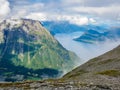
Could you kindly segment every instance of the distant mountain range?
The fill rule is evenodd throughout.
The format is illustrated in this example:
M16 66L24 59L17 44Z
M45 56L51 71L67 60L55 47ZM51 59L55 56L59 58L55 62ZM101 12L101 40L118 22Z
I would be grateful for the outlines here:
M64 21L57 21L59 22L51 21L46 21L42 22L42 25L48 29L51 33L51 34L56 35L54 34L58 34L62 33L60 34L65 33L70 33L78 31L82 31L83 30L84 31L88 29L88 27L84 26L80 26L73 24L68 23L70 22Z
M106 41L107 40L115 40L119 38L120 36L120 29L119 25L114 25L110 24L112 25L106 24L94 24L82 25L80 26L72 24L66 21L54 22L56 21L45 21L47 22L42 22L43 25L50 31L52 35L61 34L59 33L63 34L67 34L75 32L83 32L83 34L76 38L74 38L72 39L79 42L93 44Z
M78 58L74 53L67 50L48 32L41 24L39 21L30 20L26 19L19 19L21 20L13 19L7 19L9 20L4 20L4 21L0 23L0 77L6 81L27 80L33 80L47 78L55 78L63 74L64 70L66 70L66 72L74 68L74 62L77 61Z
M85 32L84 33L84 34L79 37L74 39L76 41L82 42L85 43L92 43L90 44L102 42L109 40L118 40L116 39L120 38L120 28L116 28L118 29L110 30L109 30L105 32L100 33L99 31L93 30L89 30Z

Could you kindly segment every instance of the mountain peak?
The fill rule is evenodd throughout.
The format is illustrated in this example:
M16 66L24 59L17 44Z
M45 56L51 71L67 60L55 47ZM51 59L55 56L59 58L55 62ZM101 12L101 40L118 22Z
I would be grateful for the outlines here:
M0 71L0 75L7 77L6 74L7 73L11 73L10 76L11 77L14 75L21 75L25 76L26 79L28 79L28 77L33 77L42 78L43 74L45 74L45 76L55 77L58 73L56 72L62 71L62 73L64 68L68 70L72 69L74 66L74 60L78 59L77 58L77 56L73 53L68 51L51 35L49 31L48 31L43 27L39 21L24 19L16 20L18 19L11 19L9 20L4 20L0 25L0 68L6 68L6 71ZM37 76L34 75L37 74Z
M34 25L36 23L40 24L40 22L36 20L26 19L8 19L4 20L1 24L4 24L4 26L7 25L9 27L7 28L12 28L19 27L25 24L33 24Z

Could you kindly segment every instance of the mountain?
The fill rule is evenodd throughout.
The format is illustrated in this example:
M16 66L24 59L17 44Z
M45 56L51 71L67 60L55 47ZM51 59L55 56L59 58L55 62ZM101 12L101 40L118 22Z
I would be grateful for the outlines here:
M96 24L92 24L84 25L79 25L73 24L67 21L44 21L43 20L42 25L48 29L51 33L53 35L59 34L63 34L67 33L68 34L80 31L81 32L85 32L91 29L97 31L104 32L111 28L109 25L105 24L98 24L100 25Z
M72 24L66 21L57 21L59 22L51 21L45 21L41 23L43 24L42 25L48 29L51 33L53 35L65 33L69 33L67 34L72 33L78 31L84 31L88 30L88 27L86 25L84 26L85 25L81 26L77 26L79 25Z
M84 64L75 69L64 76L63 79L69 82L73 81L80 82L81 82L87 85L87 84L96 85L102 88L102 87L104 88L99 90L119 90L120 88L120 82L119 84L120 80L120 46L118 46L118 47L100 56L90 60ZM105 89L105 87L107 87L110 89Z
M85 43L93 43L97 42L104 41L107 39L107 36L105 36L105 33L100 33L97 31L93 30L89 30L87 31L82 35L80 37L73 39L76 41L82 42Z
M42 25L45 27L49 30L52 35L61 34L70 34L76 32L81 32L83 33L82 37L80 33L79 37L75 38L72 39L79 42L93 44L106 41L107 40L118 40L116 39L120 38L120 29L119 24L105 22L99 23L99 22L98 20L98 24L93 24L89 23L88 25L77 25L70 23L67 21L44 21L43 20Z
M98 30L93 30L91 29L85 32L79 37L78 38L74 38L75 41L86 43L92 44L100 42L103 42L107 40L118 40L116 39L120 38L120 28L113 28L112 30L108 30L104 32L96 31Z
M43 27L39 21L30 20L26 19L19 19L21 20L13 19L7 19L9 20L5 20L1 23L0 24L0 77L5 80L8 81L24 80L29 79L33 79L52 78L57 77L64 72L64 70L68 71L74 68L74 63L78 58L75 54L65 49L47 30Z
M68 73L60 79L53 80L51 79L46 80L42 81L32 81L28 82L10 83L0 83L0 89L4 90L8 90L12 89L13 90L28 89L37 90L35 89L42 90L119 90L120 88L120 46L118 46L118 47L100 56L90 60L84 64L80 66Z

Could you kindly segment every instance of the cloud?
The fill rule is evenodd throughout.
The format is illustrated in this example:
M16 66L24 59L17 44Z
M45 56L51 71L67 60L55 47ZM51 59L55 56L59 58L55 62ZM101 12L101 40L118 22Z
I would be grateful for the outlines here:
M96 23L96 20L92 18L89 18L89 21L92 23Z
M74 6L76 7L70 7L65 10L68 10L72 12L76 12L78 13L82 12L92 14L96 14L101 15L105 13L119 12L117 11L120 10L120 6L116 6L112 5L114 6L102 7L80 7Z
M8 0L10 4L11 10L11 14L10 12L11 17L22 18L28 18L42 21L47 20L55 20L57 21L62 20L66 20L70 22L71 23L79 25L84 25L90 23L90 22L93 23L97 22L96 20L92 20L95 18L93 17L98 17L103 18L103 20L107 19L114 20L118 20L118 19L120 12L120 0L117 0L117 2L113 0L99 0L101 1L93 0L73 0L75 1L69 0ZM89 18L94 18L92 19ZM92 17L89 17L90 16Z
M88 18L84 16L85 17L78 15L71 16L67 15L62 16L60 17L59 15L59 20L65 20L72 24L81 25L87 25L89 23L89 19Z
M73 0L75 1L71 0L61 0L61 1L64 6L68 6L68 7L72 6L76 6L89 7L106 7L110 6L115 5L119 6L120 2L120 0L116 0L118 1L116 2L113 0L99 0L101 1L93 0Z
M10 11L9 2L6 0L0 0L0 19L2 19L6 17Z
M30 4L30 1L28 4L26 1L22 1L20 3L20 1L12 3L11 4L11 10L12 10L10 14L11 14L11 18L23 18L27 16L30 16L33 12L35 16L36 13L37 15L38 17L38 13L41 13L41 11L43 8L44 4L42 3L36 3ZM22 8L21 5L22 2L23 2ZM31 20L33 17L32 15L32 17ZM12 4L13 4L13 5L12 6ZM14 4L15 4L15 5L14 6ZM38 12L37 13L37 11L38 11Z
M78 15L72 15L74 16L70 15L58 15L60 16L56 16L56 19L60 21L63 20L67 21L72 24L81 25L85 25L89 23L89 21L87 17Z
M45 21L47 20L47 18L46 14L42 13L30 13L29 15L25 16L25 18L30 19L36 20Z
M76 15L72 16L74 15L56 15L58 14L54 15L48 17L48 13L42 13L36 12L38 13L30 13L29 15L25 16L25 18L30 19L42 21L67 21L72 24L81 25L88 25L90 23L94 23L97 21L95 19L86 17L84 16Z

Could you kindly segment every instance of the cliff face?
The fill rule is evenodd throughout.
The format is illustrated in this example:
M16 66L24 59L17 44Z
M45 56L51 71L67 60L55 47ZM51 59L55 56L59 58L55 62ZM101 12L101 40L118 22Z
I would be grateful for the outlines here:
M15 80L19 78L17 77L21 77L21 79L19 80L26 79L36 79L53 77L57 77L57 76L59 73L59 71L63 72L63 69L70 70L74 67L74 61L79 58L73 53L68 51L64 48L62 46L40 23L39 21L29 20L21 19L19 20L6 20L1 23L0 24L0 75L5 77L3 78L7 79L6 78L11 81L11 79Z

